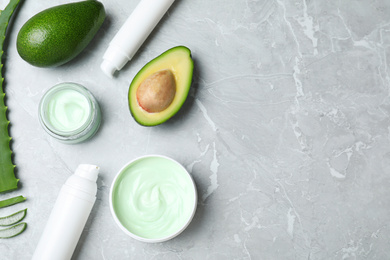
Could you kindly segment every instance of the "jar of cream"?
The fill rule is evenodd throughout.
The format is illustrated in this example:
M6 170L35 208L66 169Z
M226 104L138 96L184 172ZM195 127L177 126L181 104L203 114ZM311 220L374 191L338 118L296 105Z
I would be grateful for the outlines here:
M62 142L72 144L83 142L93 136L97 131L100 125L101 119L101 112L98 104L92 93L82 86L78 84L69 82L65 82L54 86L44 94L39 105L39 117L41 125L48 134Z
M180 234L190 223L195 213L197 205L197 193L194 181L191 176L183 166L174 160L168 157L157 155L150 155L138 158L130 162L122 168L116 176L111 186L110 195L110 209L115 221L122 230L128 235L140 241L151 243L163 242L173 238Z

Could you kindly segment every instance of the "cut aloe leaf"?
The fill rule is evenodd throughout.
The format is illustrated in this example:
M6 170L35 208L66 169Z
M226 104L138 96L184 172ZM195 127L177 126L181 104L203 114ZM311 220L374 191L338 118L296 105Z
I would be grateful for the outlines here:
M22 202L26 200L26 198L20 195L20 196L15 197L4 200L1 200L0 203L0 208L6 207L9 206Z
M27 208L23 210L21 210L15 213L8 216L2 217L0 219L0 226L8 226L13 225L19 222L25 218L27 212Z
M0 229L0 239L10 238L16 236L20 234L26 229L27 225L27 223L23 222L20 223L15 225L8 228L2 229Z

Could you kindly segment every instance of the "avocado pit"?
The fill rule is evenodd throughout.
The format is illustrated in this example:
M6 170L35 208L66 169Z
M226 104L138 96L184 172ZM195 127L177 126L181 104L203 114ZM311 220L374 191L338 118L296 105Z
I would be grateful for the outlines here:
M139 86L136 92L137 101L140 107L146 111L150 113L157 113L165 110L172 102L175 96L176 92L176 85L175 78L171 70L165 69L156 72L147 77Z

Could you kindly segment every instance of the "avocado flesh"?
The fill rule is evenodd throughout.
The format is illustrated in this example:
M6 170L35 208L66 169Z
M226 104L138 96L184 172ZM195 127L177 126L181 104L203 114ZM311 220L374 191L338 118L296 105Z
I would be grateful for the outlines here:
M178 112L186 100L192 82L193 68L193 61L191 57L191 51L186 47L182 46L178 46L168 50L145 65L136 75L130 85L128 96L130 112L138 124L145 126L154 126L165 122ZM168 70L172 72L175 79L176 86L176 90L174 98L167 108L159 112L149 112L142 108L137 99L137 91L139 87L147 78L156 73L164 70Z
M37 13L24 24L20 30L17 37L17 50L22 59L34 66L41 67L54 67L59 66L75 58L91 41L103 23L106 15L104 7L101 2L91 0L77 2L55 6Z

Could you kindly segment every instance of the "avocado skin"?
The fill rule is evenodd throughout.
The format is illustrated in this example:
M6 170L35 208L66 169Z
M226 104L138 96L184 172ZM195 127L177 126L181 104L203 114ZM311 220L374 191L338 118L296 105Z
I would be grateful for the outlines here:
M94 0L83 1L56 6L42 11L31 18L23 25L18 34L17 39L17 50L22 59L34 66L41 67L55 67L63 64L71 60L79 54L89 43L93 38L103 23L106 15L103 4Z

